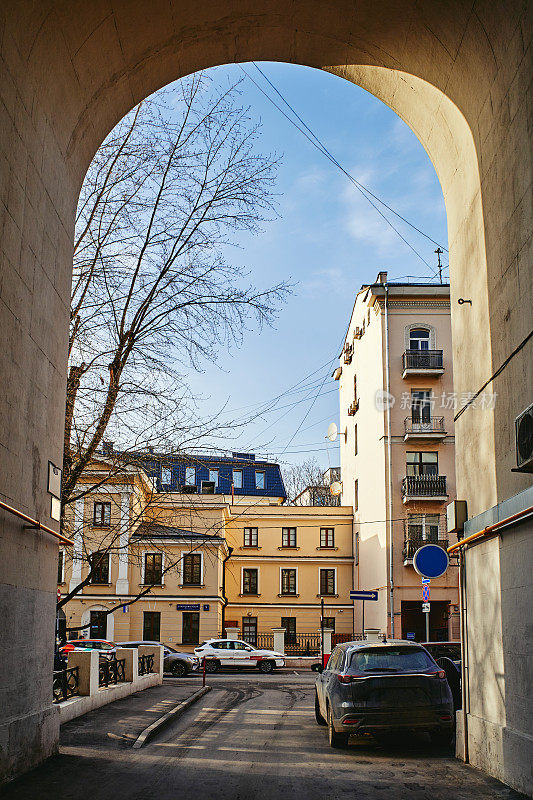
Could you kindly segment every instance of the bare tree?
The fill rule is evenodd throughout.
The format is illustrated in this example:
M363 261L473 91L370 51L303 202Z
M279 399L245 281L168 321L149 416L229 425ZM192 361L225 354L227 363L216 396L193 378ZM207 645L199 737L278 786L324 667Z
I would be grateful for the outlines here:
M69 347L62 498L63 510L78 497L77 483L107 436L128 444L121 452L153 445L162 450L178 443L185 449L218 426L215 419L199 422L186 379L186 372L216 358L217 348L239 344L250 318L258 325L269 323L289 287L284 283L265 289L244 283L240 269L226 260L233 233L244 230L254 232L275 214L274 184L278 159L257 152L258 126L252 123L247 109L241 108L236 85L217 91L208 77L200 72L148 100L131 111L102 144L84 180L77 213Z
M324 471L315 458L311 458L306 461L283 468L283 478L287 494L287 505L310 505L335 506L339 504L338 498L332 495L329 490L329 486L324 477ZM309 491L309 496L299 497L308 488L315 491Z

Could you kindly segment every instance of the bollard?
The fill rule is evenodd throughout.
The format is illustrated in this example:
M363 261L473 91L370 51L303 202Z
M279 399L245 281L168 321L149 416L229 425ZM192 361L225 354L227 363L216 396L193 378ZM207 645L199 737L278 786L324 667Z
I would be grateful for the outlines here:
M202 686L205 687L206 683L206 660L205 655L202 660L203 668L203 679Z

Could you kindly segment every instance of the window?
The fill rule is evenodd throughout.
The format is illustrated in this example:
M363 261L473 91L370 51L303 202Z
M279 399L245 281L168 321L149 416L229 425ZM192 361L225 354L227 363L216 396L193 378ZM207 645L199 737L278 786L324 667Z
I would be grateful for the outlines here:
M235 489L242 489L243 487L243 471L241 470L233 470L233 485Z
M357 429L357 425L355 425L354 430L354 455L357 455L358 451L358 444Z
M296 537L296 528L282 528L282 547L296 547L297 540Z
M249 594L258 595L258 568L243 568L242 576L243 584L243 594Z
M349 666L349 672L370 672L375 670L382 674L384 671L393 670L398 672L411 670L416 671L434 669L434 663L429 655L423 648L408 647L384 647L380 648L366 648L352 653Z
M61 585L64 581L64 551L60 550L58 554L58 574L57 583Z
M354 500L353 507L354 511L358 511L358 480L355 480L354 485Z
M162 553L144 553L144 578L143 583L146 585L162 585L162 569L163 571L162 562Z
M438 474L438 452L411 451L407 451L406 456L406 472L407 476L434 475Z
M255 472L255 477L256 489L264 490L265 488L265 472Z
M335 631L335 617L324 617L323 623L324 627L332 630Z
M409 539L418 539L430 542L437 542L439 538L439 514L429 514L427 515L408 515L407 527Z
M100 610L95 611L90 611L90 619L89 638L94 639L105 639L107 635L107 619L108 615L106 611Z
M219 472L218 469L210 469L209 472L209 481L214 483L216 489L218 486L219 476Z
M429 390L411 390L411 414L413 423L429 423L431 420L431 406L432 402L431 393Z
M354 375L354 401L358 400L357 399L357 377L358 376Z
M281 594L297 594L297 570L293 568L288 569L282 568L281 571Z
M333 548L334 546L334 528L320 528L320 547Z
M160 642L160 612L148 611L143 612L143 639L146 641Z
M182 581L183 585L201 585L202 581L202 555L198 553L193 554L184 554L182 558L182 573L183 577Z
M90 582L93 584L109 584L109 553L101 551L98 551L91 553L88 559L91 572L91 577ZM95 637L99 639L103 637Z
M281 617L281 627L285 629L285 643L294 645L296 642L296 617Z
M244 528L244 547L258 547L258 528Z
M93 512L93 522L94 526L103 527L111 525L111 502L95 502Z
M320 595L335 595L335 569L320 569Z
M172 472L171 467L166 466L162 467L161 474L161 483L164 485L170 485L172 482Z
M430 334L429 330L421 328L410 329L409 338L409 349L414 350L429 350L429 346Z
M185 467L185 484L188 486L192 486L196 484L196 467Z

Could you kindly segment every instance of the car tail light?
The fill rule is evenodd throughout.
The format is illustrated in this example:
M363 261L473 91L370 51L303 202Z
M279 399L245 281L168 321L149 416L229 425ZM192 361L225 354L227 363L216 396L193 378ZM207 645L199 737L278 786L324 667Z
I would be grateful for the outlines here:
M348 724L352 725L360 724L362 720L358 718L346 718L343 720L343 724Z
M446 675L445 671L443 670L438 670L438 671L429 674L440 679L445 679Z
M440 716L440 720L443 721L448 721L452 719L452 716L449 714L445 715Z

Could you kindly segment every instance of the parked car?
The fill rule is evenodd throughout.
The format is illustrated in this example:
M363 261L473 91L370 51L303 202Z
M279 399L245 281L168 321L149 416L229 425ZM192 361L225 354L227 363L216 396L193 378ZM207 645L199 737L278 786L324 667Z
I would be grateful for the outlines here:
M454 712L452 695L444 672L421 645L403 640L390 640L382 643L348 642L337 646L332 653L326 667L316 678L315 715L317 723L328 726L329 742L332 747L341 747L347 744L350 733L390 733L403 730L427 731L436 743L450 742L454 725Z
M201 659L206 658L206 672L215 672L221 667L244 668L257 668L264 673L270 673L276 668L285 666L285 655L270 650L258 649L247 643L239 640L221 639L209 639L193 651Z
M122 642L117 644L117 646L127 648L136 648L140 645L155 645L164 647L164 672L172 674L175 677L184 677L192 671L197 670L199 665L199 659L194 655L177 651L167 645L162 644L158 642L143 640L145 641Z
M68 655L69 652L75 651L92 650L94 649L100 651L100 655L109 659L115 657L115 644L106 640L94 639L77 639L68 641L60 650L61 655Z
M437 642L426 642L422 644L428 651L433 658L444 657L460 665L461 661L461 643L457 641L441 641Z

